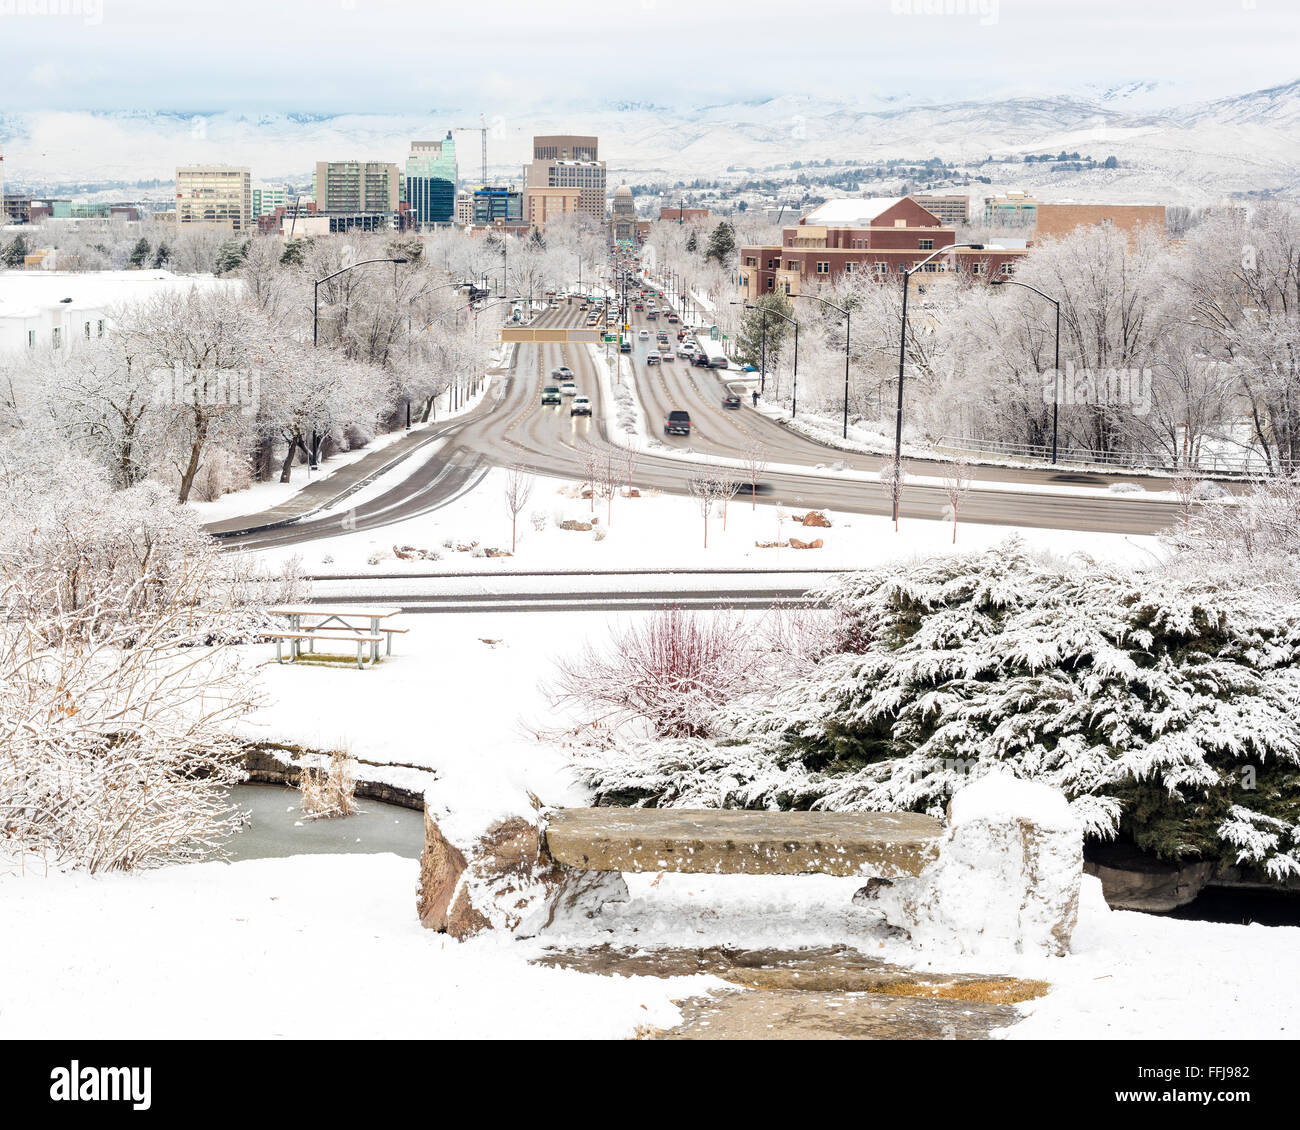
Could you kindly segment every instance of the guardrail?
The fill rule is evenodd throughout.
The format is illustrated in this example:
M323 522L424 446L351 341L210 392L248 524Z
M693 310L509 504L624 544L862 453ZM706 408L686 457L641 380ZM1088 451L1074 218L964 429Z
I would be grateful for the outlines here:
M1154 453L1112 452L1070 447L1058 447L1057 464L1114 468L1171 473L1177 469L1166 455ZM1022 444L981 438L942 436L936 444L936 449L946 453L991 457L1001 456L1043 463L1050 461L1051 445ZM1198 457L1192 468L1194 472L1229 476L1245 476L1267 474L1267 468L1255 453L1244 451L1240 453L1211 452Z

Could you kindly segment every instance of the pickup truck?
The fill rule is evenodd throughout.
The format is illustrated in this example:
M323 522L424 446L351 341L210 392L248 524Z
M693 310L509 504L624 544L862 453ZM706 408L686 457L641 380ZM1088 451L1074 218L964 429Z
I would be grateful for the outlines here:
M688 412L681 410L671 410L665 420L664 431L665 435L682 435L689 436L691 429L691 420Z

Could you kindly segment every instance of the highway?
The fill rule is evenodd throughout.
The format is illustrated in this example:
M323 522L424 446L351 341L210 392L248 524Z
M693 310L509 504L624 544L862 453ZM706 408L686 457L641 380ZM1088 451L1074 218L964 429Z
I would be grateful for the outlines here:
M416 467L400 484L350 511L348 530L365 530L414 517L440 507L473 487L492 466L519 464L536 473L577 479L583 477L585 456L594 451L603 458L613 445L604 433L605 398L587 345L549 344L517 344L509 372L495 378L482 403L472 412L439 428L447 440L436 452L411 456ZM674 353L677 327L636 317L630 361L650 437L666 445L662 451L636 454L635 484L685 494L693 464L673 457L672 449L738 458L757 440L770 464L845 465L867 471L879 470L884 458L830 449L763 416L746 404L739 411L721 408L725 379L720 371L693 367L685 358L652 367L644 362L656 328L667 329ZM1053 469L980 467L976 485L961 502L960 521L1148 535L1171 525L1178 516L1177 503L1130 497L1046 493L1044 486L1104 485L1119 478L1157 490L1168 485L1134 476L1081 475ZM760 486L762 501L793 507L825 507L836 511L888 515L889 500L877 484L783 470L765 473ZM901 519L939 519L949 510L941 479L943 463L909 459L910 477L901 496ZM265 548L295 544L343 532L336 515L226 539L231 548ZM539 390L561 364L572 368L579 391L594 400L595 416L571 418L567 401L559 407L541 407ZM586 320L576 301L538 316L536 326L583 326ZM671 407L689 410L694 424L691 437L662 436L662 419ZM651 331L649 342L634 335L643 327ZM978 489L983 482L1000 489Z

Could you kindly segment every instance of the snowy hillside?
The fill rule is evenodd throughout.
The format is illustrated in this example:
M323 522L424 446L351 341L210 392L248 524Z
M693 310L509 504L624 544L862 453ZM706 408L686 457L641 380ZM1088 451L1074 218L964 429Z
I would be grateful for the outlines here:
M489 115L489 175L517 178L534 133L578 131L597 134L613 175L645 178L719 176L731 168L756 170L797 161L938 157L966 161L1074 149L1101 159L1114 153L1122 166L1107 176L1080 175L1077 184L1095 198L1179 200L1192 203L1232 192L1269 191L1291 196L1300 192L1300 86L1299 82L1210 101L1169 103L1187 89L1142 82L1065 94L1003 96L932 105L915 96L869 94L853 104L804 94L679 110L642 102L612 102L580 108ZM0 139L9 181L50 189L80 181L170 179L178 163L210 161L250 165L258 179L306 181L317 159L381 158L401 163L412 138L442 138L448 127L478 122L478 110L441 109L422 115L159 112L58 112L0 115ZM1016 184L1071 189L1076 185L1045 169L1015 169ZM478 178L479 145L473 133L457 133L463 176Z

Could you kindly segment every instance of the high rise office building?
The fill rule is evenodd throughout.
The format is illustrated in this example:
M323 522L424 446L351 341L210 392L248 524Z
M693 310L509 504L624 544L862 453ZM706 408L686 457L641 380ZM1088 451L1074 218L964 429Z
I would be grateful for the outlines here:
M255 224L252 208L251 177L249 168L223 165L196 165L176 168L176 222L179 227L200 225L225 228L233 232L248 232Z
M555 135L551 136L535 136L533 140L533 161L524 167L524 190L526 195L530 189L577 189L579 193L578 210L587 213L603 223L606 216L606 165L598 157L598 138L590 136ZM525 214L534 209L525 201Z
M406 199L419 224L452 222L456 220L456 199L457 165L453 135L449 131L443 141L413 141L406 164L405 185Z
M329 214L397 214L400 195L400 172L395 164L385 162L338 161L316 163L313 194L319 212Z

